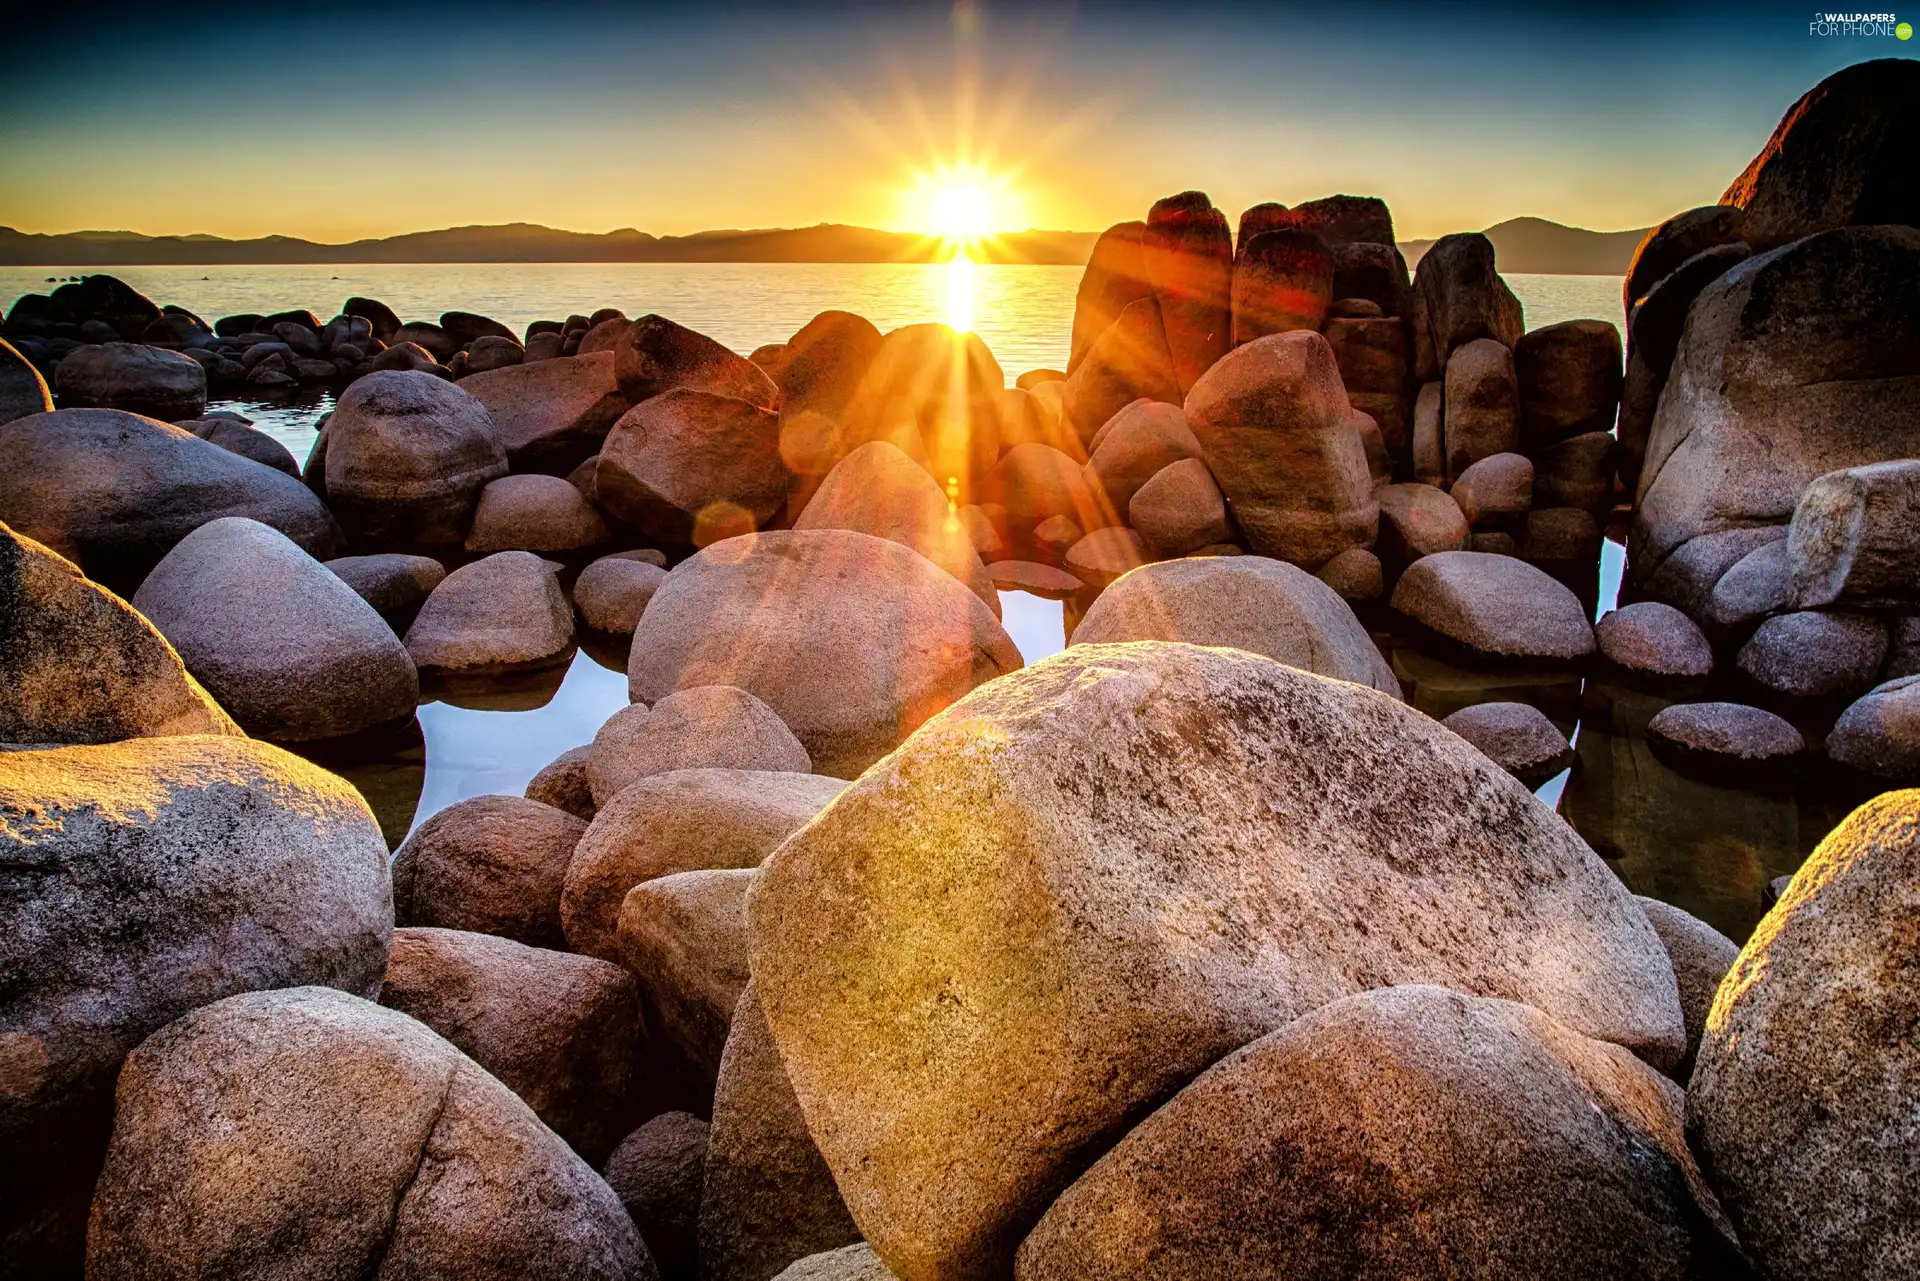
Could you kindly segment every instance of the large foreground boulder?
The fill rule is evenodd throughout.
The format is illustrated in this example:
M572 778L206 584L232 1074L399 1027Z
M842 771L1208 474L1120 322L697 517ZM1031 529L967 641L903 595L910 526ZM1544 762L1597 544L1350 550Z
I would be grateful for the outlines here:
M326 426L325 493L357 552L458 549L465 538L481 489L508 471L507 454L485 405L464 389L428 373L381 370L356 380L341 396Z
M678 566L654 595L634 634L629 670L631 697L650 704L679 688L726 684L745 689L772 707L805 747L817 772L851 778L903 740L922 722L975 686L1020 666L1019 652L986 605L953 577L899 543L846 530L775 532L722 541Z
M342 736L413 716L420 685L412 659L384 619L345 582L273 528L247 518L225 517L205 524L177 544L148 576L131 602L167 637L190 670L251 735L292 743Z
M753 971L776 1042L812 1131L864 1236L906 1277L1002 1275L1026 1229L1130 1119L1159 1104L1218 1057L1330 1001L1375 987L1419 980L1535 1005L1583 1035L1614 1041L1665 1067L1681 1055L1685 1033L1671 966L1633 898L1577 835L1524 788L1440 725L1383 694L1232 650L1143 642L1074 648L969 695L866 774L764 865L749 905Z
M1689 1134L1740 1235L1767 1276L1789 1280L1911 1277L1920 1267L1920 1147L1914 1143L1915 1082L1920 1080L1920 1046L1912 1032L1920 1016L1920 989L1913 981L1920 900L1920 791L1889 792L1862 806L1822 841L1742 951L1716 996L1702 1039L1688 1097Z
M127 598L173 544L201 525L223 516L247 516L279 530L311 555L324 559L339 551L340 529L321 501L298 480L162 422L117 410L71 409L27 416L0 426L0 521L74 562L90 578Z
M229 717L186 670L179 656L148 620L121 599L85 578L71 562L0 523L0 616L8 621L0 631L0 743L101 743L149 735L241 733Z
M446 1041L406 1015L327 989L301 987L235 997L198 1011L166 1027L131 1054L120 1079L112 1145L94 1200L86 1273L104 1279L168 1276L397 1276L654 1281L653 1262L611 1189L510 1091ZM234 1160L245 1160L246 1179L233 1178Z
M1586 1039L1532 1007L1425 986L1394 986L1334 1001L1220 1061L1125 1137L1057 1200L1019 1250L1018 1281L1095 1281L1137 1277L1441 1278L1666 1278L1673 1281L1716 1273L1739 1254L1685 1143L1682 1091L1618 1047Z
M61 1206L84 1205L107 1137L113 1082L126 1052L154 1030L200 1005L255 988L322 983L369 996L378 988L392 922L384 839L364 801L347 782L277 748L245 738L183 736L0 754L0 862L11 870L0 903L0 1023L8 1083L0 1107L0 1239L26 1275L68 1272L77 1261L81 1220Z

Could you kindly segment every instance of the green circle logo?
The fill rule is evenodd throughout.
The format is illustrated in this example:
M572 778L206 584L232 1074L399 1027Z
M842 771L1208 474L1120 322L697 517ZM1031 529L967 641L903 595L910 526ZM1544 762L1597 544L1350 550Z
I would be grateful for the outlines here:
M1912 25L1906 22L1901 22L1895 28L1894 33L1899 40L1906 41L1910 39L1912 35Z

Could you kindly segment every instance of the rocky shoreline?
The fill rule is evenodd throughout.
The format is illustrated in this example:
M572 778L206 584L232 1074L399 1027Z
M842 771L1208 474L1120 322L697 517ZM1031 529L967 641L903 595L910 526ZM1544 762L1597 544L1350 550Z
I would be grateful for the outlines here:
M1872 791L1920 781L1920 219L1902 139L1914 136L1920 63L1855 65L1799 101L1720 205L1681 213L1647 234L1625 280L1624 327L1580 320L1529 330L1482 234L1442 237L1408 273L1383 201L1348 195L1227 215L1188 191L1101 235L1081 281L1066 367L1007 374L978 336L831 311L745 357L664 317L601 309L511 330L470 312L406 323L378 301L205 320L97 274L17 301L0 324L0 973L0 1277L392 1275L645 1278L1252 1277L1899 1277L1920 1268L1913 927L1920 904L1920 790L1881 793L1828 834L1744 947L1675 907L1636 895L1530 788L1574 759L1566 734L1532 705L1478 701L1438 720L1411 705L1375 634L1391 626L1477 672L1549 672L1663 696L1646 741L1679 771L1749 782L1829 769ZM470 798L428 818L392 856L362 795L305 754L411 721L425 683L553 668L593 637L629 638L628 705L516 795ZM208 396L306 385L338 392L304 461ZM1066 601L1067 651L1027 667L999 619L1008 589ZM1603 535L1629 545L1622 606L1591 622Z

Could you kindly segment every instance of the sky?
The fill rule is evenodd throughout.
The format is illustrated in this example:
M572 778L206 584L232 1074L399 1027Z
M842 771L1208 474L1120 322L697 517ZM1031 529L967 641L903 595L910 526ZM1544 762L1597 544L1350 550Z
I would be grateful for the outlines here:
M10 20L0 60L0 224L35 233L95 229L343 240L448 226L522 221L597 233L628 226L657 234L839 222L925 232L941 187L984 187L995 227L1093 230L1143 215L1156 197L1198 187L1224 209L1345 192L1385 197L1402 238L1431 236L1527 214L1606 231L1647 226L1681 209L1716 201L1799 95L1837 68L1868 58L1920 53L1910 41L1810 34L1806 4L1533 6L1489 4L949 4L610 5L591 0L514 7L475 0L455 6L36 6L37 16Z

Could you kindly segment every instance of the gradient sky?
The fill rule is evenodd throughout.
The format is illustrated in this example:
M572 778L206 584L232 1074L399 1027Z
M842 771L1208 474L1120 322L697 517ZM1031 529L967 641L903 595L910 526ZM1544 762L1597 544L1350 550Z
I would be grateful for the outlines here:
M296 235L331 241L461 224L527 221L594 233L629 226L661 234L835 221L921 231L928 216L920 172L970 162L996 177L1002 226L1095 229L1143 214L1155 197L1198 186L1231 214L1262 199L1292 203L1340 190L1386 197L1403 239L1477 227L1526 213L1605 230L1642 226L1719 196L1797 96L1841 65L1916 51L1909 41L1810 37L1807 4L1561 6L1547 14L1519 5L1042 4L701 6L697 14L579 0L545 6L331 6L309 15L270 6L68 7L69 14L10 20L0 58L0 224L31 232L124 228L151 234Z

